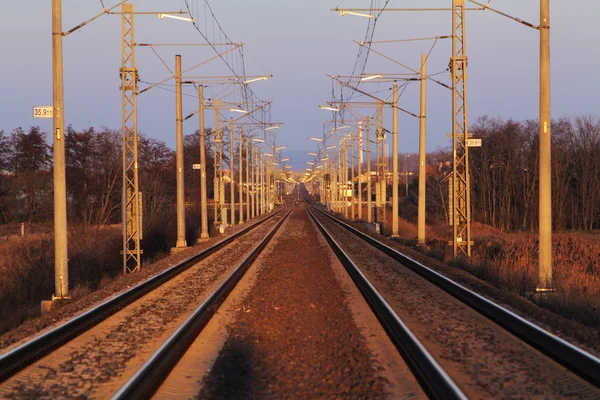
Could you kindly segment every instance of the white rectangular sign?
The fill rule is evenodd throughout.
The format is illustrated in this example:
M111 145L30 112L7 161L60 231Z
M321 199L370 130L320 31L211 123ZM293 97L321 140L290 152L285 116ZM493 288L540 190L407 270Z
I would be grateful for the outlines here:
M201 168L201 164L193 164L192 166L194 170L200 170Z
M33 109L33 117L36 118L52 118L53 116L53 107L51 106L34 106Z
M482 139L467 139L467 146L470 147L481 147L482 145Z

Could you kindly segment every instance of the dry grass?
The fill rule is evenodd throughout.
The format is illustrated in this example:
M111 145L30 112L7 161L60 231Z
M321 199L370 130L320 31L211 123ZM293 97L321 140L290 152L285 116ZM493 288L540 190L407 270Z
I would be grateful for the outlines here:
M466 270L481 279L503 290L516 293L529 299L535 291L538 278L538 234L514 233L506 233L489 226L472 223L472 237L475 242L471 262L460 261L456 262L451 260L450 248L446 244L451 235L451 231L447 229L445 240L436 239L428 240L429 247L428 252L436 255L445 254L444 261ZM539 304L565 317L589 326L596 327L600 326L600 234L554 233L553 238L553 279L555 292L551 297L535 299Z
M31 234L0 247L0 273L2 277L0 284L0 332L4 332L16 326L29 317L39 315L41 301L49 299L54 290L54 240L49 234ZM121 241L119 229L94 229L87 227L77 227L69 231L69 281L72 288L71 295L78 298L91 288L96 288L102 276L116 273L115 267L119 266Z
M574 233L559 233L553 235L553 279L556 295L543 300L544 306L566 317L590 326L600 327L600 244L596 241L590 241ZM527 296L534 292L538 278L538 235L524 234L506 234L498 241L479 240L478 234L474 234L476 246L471 264L466 266L467 269L498 287Z
M0 238L0 334L12 329L28 318L39 315L41 300L49 300L54 290L54 245L53 236L49 233L32 233L22 237L12 234L13 228L4 227L12 236ZM87 226L70 227L68 240L70 296L75 299L82 297L92 290L105 286L122 273L122 234L120 225L99 227ZM143 243L145 263L163 257L176 242L176 219L173 213L162 213L160 217L145 226ZM198 228L199 219L194 212L187 212L186 219L188 240L192 240ZM51 232L52 226L38 227L37 232Z

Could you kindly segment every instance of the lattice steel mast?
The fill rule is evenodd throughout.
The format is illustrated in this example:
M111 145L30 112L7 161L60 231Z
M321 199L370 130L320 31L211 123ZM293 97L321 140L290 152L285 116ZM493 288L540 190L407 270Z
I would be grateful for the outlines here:
M224 193L223 172L223 131L222 122L220 116L220 100L215 100L213 104L214 114L214 129L213 140L215 148L214 175L214 222L216 226L226 223L226 214L225 216L225 220L223 220Z
M466 71L468 60L466 53L465 30L465 15L464 0L453 0L452 21L452 55L449 66L453 85L453 119L452 132L453 154L453 165L452 188L453 198L449 200L451 204L453 228L453 244L454 257L461 255L471 256L470 203L470 197L468 145L468 137L467 88L467 75Z
M376 115L376 167L377 171L376 186L376 203L377 211L376 222L383 223L385 224L386 218L386 173L385 150L385 138L386 138L384 126L384 103L380 101Z
M122 66L120 70L122 99L123 176L122 203L123 249L123 273L134 272L141 268L141 255L140 240L142 239L141 212L139 191L138 168L137 105L137 84L139 77L135 62L134 21L134 9L133 4L122 4Z

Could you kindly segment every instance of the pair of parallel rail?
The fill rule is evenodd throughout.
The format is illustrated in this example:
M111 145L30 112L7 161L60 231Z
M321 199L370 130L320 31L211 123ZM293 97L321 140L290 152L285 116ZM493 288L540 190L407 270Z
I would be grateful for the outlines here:
M316 207L312 207L316 211L416 273L484 316L494 322L595 386L600 388L600 359L562 339L475 292L459 284L391 247L375 239ZM462 394L433 359L400 320L327 231L322 224L318 222L313 213L311 215L356 283L374 312L390 335L399 338L393 342L402 353L429 395L438 398L461 398Z
M0 384L6 380L42 357L57 349L77 336L90 329L128 305L185 271L210 255L228 245L240 237L277 215L285 209L282 209L255 222L242 230L218 242L206 249L196 254L118 295L96 306L61 325L11 350L0 356Z
M487 299L361 232L340 220L314 207L318 213L328 218L444 290L466 304L556 360L596 386L600 386L600 360ZM116 312L251 230L285 210L281 210L212 246L114 298L103 303L58 327L0 356L0 383L43 356L92 327ZM219 286L172 335L115 395L113 399L133 399L150 397L158 388L201 331L292 211L290 208L281 219ZM342 249L313 212L309 214L332 248L367 301L392 341L406 361L428 395L433 398L454 399L465 399L466 397L405 325L383 298Z

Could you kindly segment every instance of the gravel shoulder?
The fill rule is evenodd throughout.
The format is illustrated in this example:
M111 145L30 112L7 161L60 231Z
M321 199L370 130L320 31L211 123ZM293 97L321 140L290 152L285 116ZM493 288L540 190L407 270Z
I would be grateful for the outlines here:
M405 323L469 398L532 398L538 396L545 398L599 398L600 391L489 320L400 264L327 219L321 217L327 228Z

